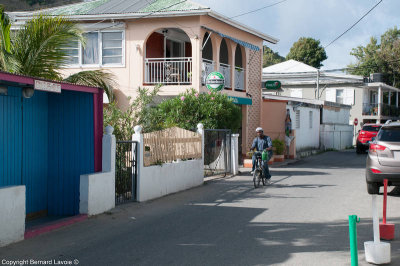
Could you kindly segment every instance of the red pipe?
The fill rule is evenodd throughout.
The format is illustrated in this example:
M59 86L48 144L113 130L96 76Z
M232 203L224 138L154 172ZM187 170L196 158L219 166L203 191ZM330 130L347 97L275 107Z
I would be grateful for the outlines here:
M383 224L386 224L386 216L387 200L387 190L388 180L386 179L384 179L384 190L383 207Z

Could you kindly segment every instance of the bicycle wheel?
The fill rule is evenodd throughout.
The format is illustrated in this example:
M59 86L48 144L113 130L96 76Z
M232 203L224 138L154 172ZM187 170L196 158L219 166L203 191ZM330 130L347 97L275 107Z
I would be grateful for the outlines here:
M259 170L255 170L253 174L253 179L254 187L256 188L260 187L261 179L262 178L261 173Z

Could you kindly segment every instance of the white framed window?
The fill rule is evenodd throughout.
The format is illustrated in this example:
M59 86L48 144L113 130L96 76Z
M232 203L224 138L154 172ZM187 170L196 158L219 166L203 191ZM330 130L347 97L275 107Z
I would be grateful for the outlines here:
M309 111L309 128L312 129L313 127L313 111Z
M296 128L299 129L300 127L300 110L296 110Z
M85 32L86 42L84 47L81 42L77 41L73 42L68 46L62 49L66 49L69 58L66 66L72 68L77 67L97 67L104 66L111 67L113 66L120 67L125 65L125 31L121 30L110 30L104 31L98 30L98 31Z
M338 103L343 104L344 94L344 90L342 89L337 89L336 92L336 103Z

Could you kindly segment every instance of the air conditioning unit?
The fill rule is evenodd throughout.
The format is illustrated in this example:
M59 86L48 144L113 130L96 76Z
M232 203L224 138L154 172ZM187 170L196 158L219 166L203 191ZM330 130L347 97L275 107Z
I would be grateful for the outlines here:
M384 75L381 73L371 73L370 76L370 82L384 82Z

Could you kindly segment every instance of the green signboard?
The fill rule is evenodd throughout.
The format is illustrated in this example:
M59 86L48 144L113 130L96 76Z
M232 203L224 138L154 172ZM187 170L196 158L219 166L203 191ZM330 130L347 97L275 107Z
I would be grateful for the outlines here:
M228 98L232 99L232 100L234 104L243 105L252 105L252 99L250 98L244 98L240 97L228 96Z
M224 77L221 73L217 72L212 72L207 76L206 81L206 87L210 90L217 91L221 91L224 87Z
M281 82L279 81L266 81L265 84L265 88L269 90L279 90L281 87Z

